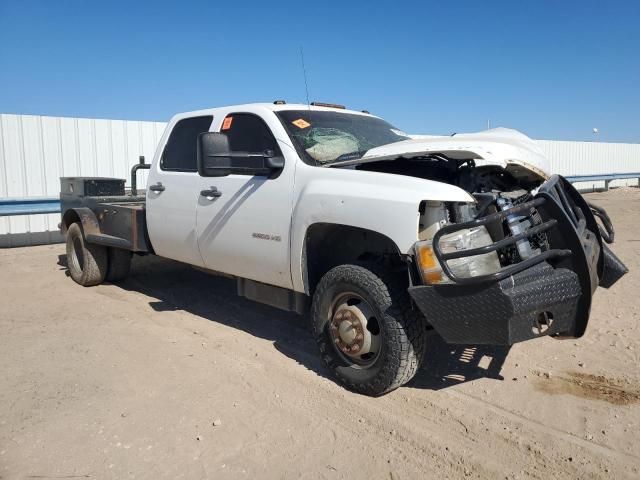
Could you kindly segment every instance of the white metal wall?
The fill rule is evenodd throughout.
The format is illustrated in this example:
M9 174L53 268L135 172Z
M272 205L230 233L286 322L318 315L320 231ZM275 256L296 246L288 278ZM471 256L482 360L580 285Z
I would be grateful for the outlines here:
M576 175L640 172L640 144L588 142L537 140L538 144L551 161L552 167L552 172L567 176ZM601 188L605 182L581 182L574 185L578 188ZM618 180L610 183L610 186L631 185L638 185L638 180Z
M59 195L59 176L108 176L129 179L131 166L138 161L138 155L144 155L149 163L166 124L161 122L149 122L0 114L0 197L55 196ZM551 160L553 172L568 175L633 172L640 172L640 144L555 141L539 140L539 145ZM48 243L61 240L57 227L60 219L58 214L9 217L0 217L0 247ZM146 171L139 172L139 184L144 187L146 179ZM636 184L635 180L618 182L618 184ZM592 184L578 184L579 187L590 188ZM594 187L602 186L602 182L595 182Z
M60 187L59 176L103 176L125 178L129 184L130 169L142 154L150 162L166 123L152 122L0 114L0 197L58 196ZM61 239L57 227L61 217L57 214L7 217L0 217L0 247L54 242ZM143 170L138 173L138 183L144 187L147 173Z

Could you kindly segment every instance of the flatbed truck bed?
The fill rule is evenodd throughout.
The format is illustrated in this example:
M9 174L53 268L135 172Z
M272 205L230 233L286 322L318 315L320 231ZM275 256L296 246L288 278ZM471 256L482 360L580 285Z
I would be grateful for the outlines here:
M61 182L61 193L60 198L63 215L62 226L71 224L68 217L77 217L83 225L85 237L89 242L131 251L138 254L153 253L147 231L145 205L145 195L134 195L125 191L123 179L92 177L62 177Z

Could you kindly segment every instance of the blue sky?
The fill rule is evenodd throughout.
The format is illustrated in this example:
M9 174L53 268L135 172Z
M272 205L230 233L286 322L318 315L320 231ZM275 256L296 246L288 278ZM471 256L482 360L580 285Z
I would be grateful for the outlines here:
M447 133L482 130L490 119L491 125L516 128L535 138L640 142L640 1L514 1L402 2L296 1L292 2L192 1L72 1L0 0L0 112L130 119L167 120L173 113L206 107L285 98L289 103L306 101L299 50L303 46L311 100L341 103L356 109L367 109L411 133ZM600 132L596 138L591 130L596 126Z

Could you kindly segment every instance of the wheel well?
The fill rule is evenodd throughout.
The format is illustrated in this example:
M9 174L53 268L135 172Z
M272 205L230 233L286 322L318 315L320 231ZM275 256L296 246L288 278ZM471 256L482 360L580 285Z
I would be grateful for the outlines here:
M80 217L76 211L72 209L68 209L64 214L62 218L61 225L61 229L63 234L65 234L70 225L76 222L80 222L81 221Z
M320 223L312 225L307 229L303 254L303 278L306 292L312 295L322 276L332 268L338 265L362 261L376 261L389 263L392 268L407 267L395 242L386 236L375 231L347 225L339 224Z

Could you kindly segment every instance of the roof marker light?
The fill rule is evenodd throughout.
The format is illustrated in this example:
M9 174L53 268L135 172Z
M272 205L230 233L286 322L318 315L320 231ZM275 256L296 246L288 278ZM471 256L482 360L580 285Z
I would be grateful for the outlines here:
M325 107L341 109L347 108L343 105L327 103L319 102L311 102L310 105L314 106Z

